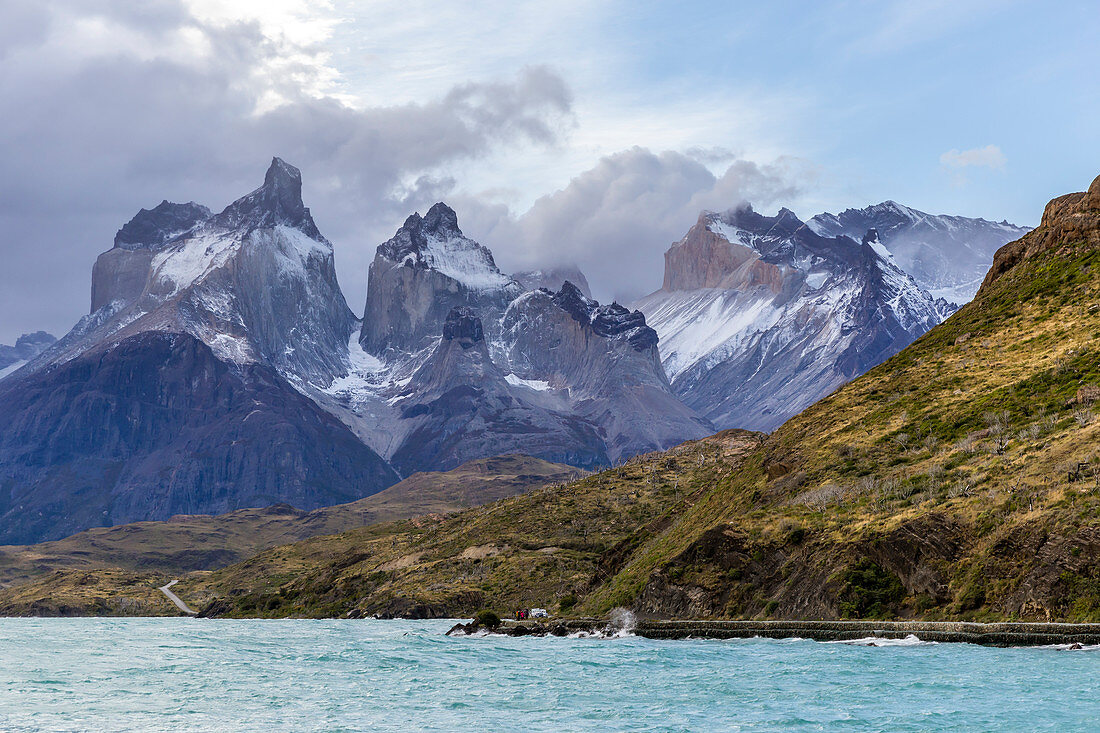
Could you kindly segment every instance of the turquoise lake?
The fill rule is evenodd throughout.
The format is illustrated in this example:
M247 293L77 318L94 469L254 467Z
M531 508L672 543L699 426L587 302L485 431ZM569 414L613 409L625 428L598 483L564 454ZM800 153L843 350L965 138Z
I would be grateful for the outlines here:
M607 639L447 638L445 621L211 621L180 619L0 619L0 731L357 731L454 731L977 730L1095 730L1100 728L1100 653L1053 648L1005 649L911 642L879 647L792 640L654 641L633 637Z

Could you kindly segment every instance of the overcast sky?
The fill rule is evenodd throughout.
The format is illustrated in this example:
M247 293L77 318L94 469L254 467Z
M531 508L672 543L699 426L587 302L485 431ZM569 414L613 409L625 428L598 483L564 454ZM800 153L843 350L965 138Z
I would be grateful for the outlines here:
M197 201L217 210L259 185L271 156L279 155L303 170L305 198L320 229L335 244L338 273L352 309L362 311L367 266L378 245L412 212L442 198L456 208L463 231L491 247L505 270L569 260L584 268L599 298L628 300L660 287L663 250L686 231L702 208L725 209L747 200L769 213L784 204L804 216L892 199L919 209L1035 225L1049 198L1086 187L1100 171L1100 17L1095 2L936 1L756 2L441 1L297 2L286 0L2 0L0 15L0 343L37 328L61 335L88 309L91 264L131 215L162 200Z

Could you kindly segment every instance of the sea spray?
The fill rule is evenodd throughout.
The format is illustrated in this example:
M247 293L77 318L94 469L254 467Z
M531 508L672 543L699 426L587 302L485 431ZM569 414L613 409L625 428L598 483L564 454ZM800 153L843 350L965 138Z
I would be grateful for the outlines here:
M637 623L637 619L634 613L627 608L617 607L609 613L608 635L619 636L627 636L632 635Z

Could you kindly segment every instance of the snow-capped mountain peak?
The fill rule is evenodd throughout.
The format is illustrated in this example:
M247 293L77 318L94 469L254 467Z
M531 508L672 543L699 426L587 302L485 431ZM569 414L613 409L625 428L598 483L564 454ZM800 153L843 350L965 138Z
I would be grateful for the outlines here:
M490 307L500 311L523 290L521 285L499 270L489 249L464 235L459 227L456 213L443 202L432 205L425 216L415 213L408 217L392 238L379 246L368 273L368 287L361 343L369 352L379 354L391 348L413 353L426 348L439 338L439 330L452 308L461 306Z
M636 304L659 335L661 359L678 395L720 427L771 429L819 397L908 344L943 319L932 297L898 267L874 229L861 231L858 238L820 235L786 208L769 217L744 206L722 213L704 212L695 226L666 252L665 287Z
M1030 228L1014 226L1006 222L996 223L983 219L949 215L932 215L888 200L862 209L847 209L839 214L823 213L810 218L806 225L821 237L846 236L857 239L870 229L876 229L882 244L893 256L897 265L912 276L920 286L936 297L958 304L966 303L973 297L992 261L993 255L999 247L1025 234Z
M379 247L378 254L401 266L436 270L466 287L477 290L488 290L506 287L514 281L498 269L490 250L477 242L464 236L458 225L456 213L442 201L433 205L423 218L417 212L408 217L395 236Z
M219 359L236 364L264 363L301 382L326 384L347 371L346 343L355 320L336 282L332 245L321 236L301 198L302 180L298 169L275 157L264 175L264 184L212 217L204 206L163 202L155 208L142 211L118 231L113 248L100 255L93 269L92 314L46 355L64 362L91 348L148 331L186 332L208 345Z

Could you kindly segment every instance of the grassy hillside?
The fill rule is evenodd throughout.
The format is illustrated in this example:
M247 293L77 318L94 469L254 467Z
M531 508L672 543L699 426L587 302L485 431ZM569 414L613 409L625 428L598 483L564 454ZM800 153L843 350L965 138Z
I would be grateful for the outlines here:
M1089 192L1052 201L1039 229L1003 249L977 299L903 352L802 413L768 437L734 431L635 460L625 467L437 521L385 525L273 549L245 563L181 584L180 593L219 615L467 614L483 604L504 611L518 605L545 605L569 612L602 613L621 604L653 616L1006 618L1100 620L1100 424L1095 418L1100 392L1100 178Z
M976 300L892 359L813 406L769 436L733 430L659 454L638 457L621 467L458 513L385 523L271 548L235 565L210 573L193 573L176 587L180 596L209 615L258 616L467 615L485 605L505 614L517 606L544 605L560 613L599 614L623 605L649 616L756 618L870 618L1100 620L1100 424L1095 417L1100 397L1100 178L1088 192L1051 201L1039 228L1001 250Z
M208 575L184 579L175 591L199 606L215 603L210 611L217 614L279 616L292 615L327 616L361 615L442 616L463 613L487 603L502 609L542 604L570 608L595 579L611 577L633 549L668 528L677 516L708 491L716 474L727 474L764 436L744 431L729 431L704 440L687 443L668 452L637 457L617 468L569 483L550 486L487 506L451 515L378 525L271 549L247 561Z
M154 592L147 599L159 610L161 594L154 588L168 579L190 571L216 569L247 558L267 548L325 534L422 515L439 516L528 491L534 487L566 481L582 474L575 468L525 456L511 455L473 461L448 472L418 473L376 495L352 503L305 512L285 505L237 511L220 516L198 515L176 517L166 522L145 522L89 530L61 540L26 546L0 546L0 587L0 611L17 612L39 600L38 609L45 611L53 604L74 610L113 593L135 598L143 583ZM174 609L169 605L160 610L171 613Z

